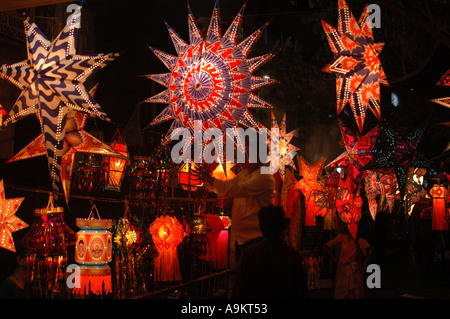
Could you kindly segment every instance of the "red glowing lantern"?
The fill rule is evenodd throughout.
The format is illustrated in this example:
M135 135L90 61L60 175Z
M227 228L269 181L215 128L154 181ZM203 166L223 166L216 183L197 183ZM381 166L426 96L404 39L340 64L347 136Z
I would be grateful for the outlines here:
M126 144L120 133L118 129L113 139L113 142L110 147L123 156L123 158L115 157L106 157L107 169L107 182L105 188L107 190L121 191L120 190L125 171L128 161L129 155L128 150Z
M0 105L0 127L4 126L3 125L3 117L7 115L7 111L5 110L1 104Z
M75 257L75 261L82 265L80 275L79 286L73 289L73 293L78 294L86 294L90 291L98 295L102 293L112 293L111 270L107 264L112 260L112 236L109 230L112 225L112 219L96 219L90 216L86 219L77 218L76 224L81 230L76 234ZM94 204L93 208L97 209Z
M27 258L28 274L27 282L30 284L32 294L46 298L51 297L57 292L62 293L66 291L66 278L67 254L66 250L68 246L75 244L76 238L75 233L66 225L63 215L63 207L55 207L53 203L53 195L51 194L46 208L38 209L34 210L35 218L29 230L23 239L23 244L28 250L29 254Z
M178 172L178 181L180 186L185 190L191 191L195 191L199 189L199 188L203 186L203 182L195 175L191 172L197 169L198 169L198 165L194 163L184 163L180 168Z
M149 231L151 234L155 245L159 253L155 260L155 281L177 281L181 280L177 251L177 246L181 243L185 236L184 228L183 227L176 217L166 216L159 216L150 226Z
M431 188L430 193L433 198L433 204L432 227L433 230L448 230L448 223L446 218L445 199L447 192L446 188L441 185L436 184Z

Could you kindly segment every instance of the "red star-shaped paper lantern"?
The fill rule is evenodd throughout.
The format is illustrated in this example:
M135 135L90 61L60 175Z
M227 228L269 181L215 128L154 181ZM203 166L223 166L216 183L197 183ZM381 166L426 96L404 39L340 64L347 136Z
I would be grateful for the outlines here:
M4 183L2 179L0 182L0 247L1 247L14 252L16 251L13 239L12 233L27 227L30 226L24 222L15 215L24 198L5 199Z
M367 6L357 22L347 4L344 0L339 0L338 31L324 21L321 21L334 57L334 60L323 69L324 72L336 74L337 78L336 82L337 92L337 114L339 114L349 102L360 132L362 132L367 108L370 108L376 117L380 120L381 116L380 105L380 83L388 85L384 71L379 60L378 56L384 44L382 43L375 43L371 28L367 22L368 15Z
M315 194L318 190L324 192L325 190L321 184L319 183L318 179L322 173L326 159L322 158L314 164L309 163L301 156L298 157L299 174L302 176L302 179L295 184L295 189L299 189L304 195L306 199L306 211L305 226L315 226L315 214L316 210L315 201Z
M347 172L355 183L359 183L361 178L361 168L369 162L372 158L372 150L375 144L379 134L378 126L374 128L365 135L362 136L355 133L340 120L338 120L343 138L344 146L345 144L346 151L326 166L329 167L346 167Z

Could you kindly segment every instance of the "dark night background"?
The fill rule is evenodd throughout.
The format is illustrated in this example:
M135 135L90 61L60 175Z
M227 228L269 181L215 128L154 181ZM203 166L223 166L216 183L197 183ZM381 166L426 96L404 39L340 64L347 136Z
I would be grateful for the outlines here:
M292 144L300 148L299 154L314 163L324 155L329 163L345 150L339 143L341 139L336 113L335 76L320 71L332 58L332 54L320 22L321 18L337 29L337 0L248 0L241 32L244 38L272 18L270 25L250 54L251 57L281 50L273 59L256 71L256 75L268 75L280 83L259 90L259 95L277 107L274 111L280 121L283 114L287 113L287 131L297 130ZM92 13L93 27L88 35L96 40L91 52L78 52L78 54L121 52L121 56L93 76L88 85L99 83L96 99L115 124L89 119L86 130L104 131L104 141L108 144L119 127L132 155L150 155L169 126L171 122L144 129L165 106L161 104L138 103L163 90L162 86L142 76L147 74L167 72L163 64L149 49L149 45L166 52L176 54L164 22L168 24L188 43L187 7L185 0L87 0L84 7ZM416 126L426 123L427 128L418 149L431 159L436 170L450 172L448 152L443 154L450 140L450 127L438 124L450 121L450 109L428 100L450 96L450 88L436 86L437 82L450 67L450 4L447 0L397 1L370 1L381 5L381 29L373 29L375 42L386 42L379 57L391 87L381 86L381 116L403 134ZM47 192L51 189L45 157L0 165L0 175L7 185L18 186L6 189L6 198L27 197L16 215L31 225L33 209L44 207L47 202ZM30 117L15 124L14 154L19 151L40 133L37 118ZM243 5L243 0L221 0L220 4L223 33ZM90 201L71 197L66 220L71 227L75 219L89 213ZM197 19L210 17L215 0L189 0L191 9ZM97 205L107 218L121 218L124 205L99 201ZM357 20L367 2L355 0L347 0L348 5ZM251 110L264 125L269 126L270 110ZM347 109L338 117L356 129L352 113ZM364 133L378 123L368 109ZM395 107L390 99L393 92L398 95L399 105ZM24 192L18 188L43 190L43 192ZM25 45L22 56L6 62L17 62L25 57ZM17 96L21 92L11 85L11 92ZM27 229L14 234L19 238ZM99 194L106 197L112 194Z

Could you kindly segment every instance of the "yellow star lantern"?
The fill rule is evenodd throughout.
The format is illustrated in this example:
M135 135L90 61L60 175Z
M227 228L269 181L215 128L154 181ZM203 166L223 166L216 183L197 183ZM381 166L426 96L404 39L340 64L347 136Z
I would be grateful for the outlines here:
M12 234L14 232L20 230L29 226L29 225L24 222L14 215L24 199L23 197L21 198L5 199L4 184L2 179L0 182L0 247L4 248L11 251L16 252Z

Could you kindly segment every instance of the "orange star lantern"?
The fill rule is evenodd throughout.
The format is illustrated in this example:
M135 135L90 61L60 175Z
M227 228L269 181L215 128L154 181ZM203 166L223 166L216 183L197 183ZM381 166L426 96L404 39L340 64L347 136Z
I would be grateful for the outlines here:
M432 227L433 230L448 230L448 223L446 218L445 199L447 192L446 188L441 185L436 184L431 188L430 193L433 198L433 204Z
M299 169L299 173L303 178L296 184L295 188L301 190L305 197L306 201L306 209L305 226L316 226L315 215L316 211L315 200L315 193L318 191L325 191L322 185L318 182L318 178L322 173L326 158L321 158L318 162L313 165L308 162L301 156L298 159Z
M177 281L181 280L181 277L177 252L177 246L181 243L185 236L184 228L183 227L176 217L175 218L167 215L158 217L150 226L149 231L151 233L153 241L159 253L155 260L155 281Z
M4 184L2 179L0 182L0 246L8 250L15 252L15 247L12 234L14 232L20 230L29 226L29 225L24 222L14 215L24 199L24 198L5 199Z

